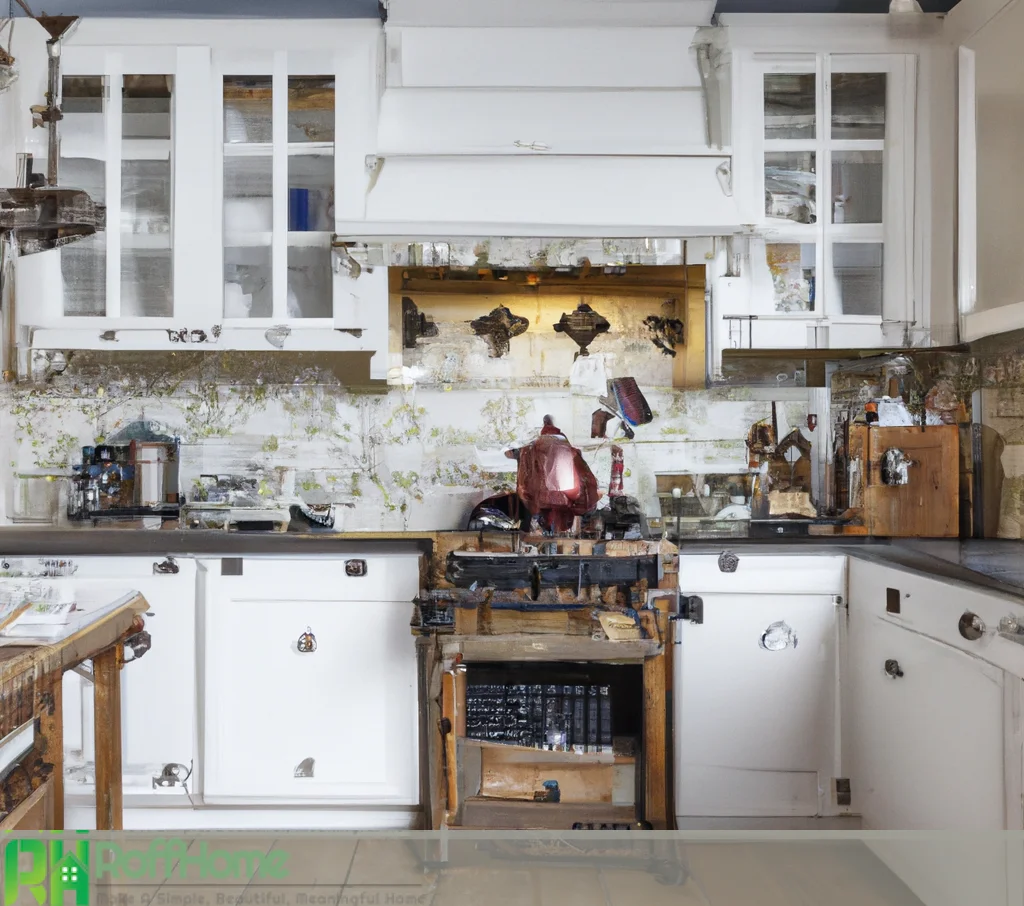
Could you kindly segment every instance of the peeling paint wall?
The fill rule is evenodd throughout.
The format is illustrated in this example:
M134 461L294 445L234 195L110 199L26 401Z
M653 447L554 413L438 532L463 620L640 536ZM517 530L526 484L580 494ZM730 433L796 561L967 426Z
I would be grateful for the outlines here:
M663 299L592 299L593 306L611 322L611 330L593 342L591 360L604 362L609 377L635 376L653 411L654 422L636 429L636 439L590 440L596 396L568 384L577 345L551 328L563 312L574 308L578 296L524 300L507 295L484 298L416 300L439 327L437 335L404 352L404 384L382 393L350 391L311 354L151 354L128 360L79 353L66 370L43 385L0 389L0 461L9 480L17 468L68 467L79 460L81 446L98 442L139 417L158 421L183 439L181 478L185 491L200 474L242 472L260 477L271 496L289 488L307 501L339 503L336 526L345 531L462 529L472 507L484 497L514 487L514 464L502 452L534 439L548 413L584 453L603 489L608 485L613 441L624 448L626 493L639 497L649 514L660 512L655 496L655 472L730 472L747 468L745 440L750 424L769 415L771 399L780 401L780 427L806 424L807 390L672 390L674 360L656 347L643 319L662 313ZM531 321L527 333L513 338L508 355L494 359L486 341L474 333L468 321L502 304ZM4 481L5 519L10 520L13 481Z
M534 439L546 413L580 446L604 489L610 474L610 443L589 440L594 398L574 395L568 388L497 389L425 387L395 389L383 395L353 394L337 386L313 381L291 385L234 385L183 381L168 392L133 391L114 380L88 388L55 386L6 396L1 414L7 467L70 467L81 450L141 416L164 423L183 438L182 481L186 488L200 473L239 472L266 476L272 487L287 485L290 471L296 492L309 502L339 502L338 525L346 530L461 529L473 505L487 495L515 485L503 449ZM640 497L649 512L657 513L654 473L680 471L730 471L746 467L745 435L751 423L770 414L770 402L741 391L682 392L644 388L656 421L638 432L635 442L617 441L624 449L626 493ZM795 399L782 407L791 425L806 417L806 401Z

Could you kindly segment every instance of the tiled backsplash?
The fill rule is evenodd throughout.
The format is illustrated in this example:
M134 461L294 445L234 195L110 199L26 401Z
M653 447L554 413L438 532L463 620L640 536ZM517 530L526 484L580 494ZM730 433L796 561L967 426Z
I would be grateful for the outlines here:
M182 439L181 477L184 491L203 473L243 473L267 478L267 487L290 486L306 501L338 503L338 527L346 530L461 529L472 507L486 495L514 485L514 464L502 451L535 438L547 413L582 450L604 488L610 475L610 442L590 439L595 396L575 391L566 380L508 379L505 387L465 383L422 382L377 393L347 391L314 355L274 354L168 354L129 361L79 354L64 372L39 385L7 388L0 399L5 471L12 478L16 468L69 467L78 460L81 447L107 438L129 423L142 418L159 423ZM751 423L770 414L770 398L783 401L780 420L791 426L806 423L806 391L754 392L747 390L675 391L640 382L655 415L653 423L637 429L635 442L619 440L625 451L625 491L641 498L649 512L656 513L654 472L727 470L746 465L745 438ZM657 356L657 349L639 350L635 338L628 338L636 355ZM7 521L12 481L4 482Z

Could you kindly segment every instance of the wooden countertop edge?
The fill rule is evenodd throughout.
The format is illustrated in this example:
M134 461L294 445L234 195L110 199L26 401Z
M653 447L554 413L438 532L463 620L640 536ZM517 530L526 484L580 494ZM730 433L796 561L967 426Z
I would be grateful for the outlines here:
M0 663L0 683L32 672L37 678L58 671L63 672L91 658L114 645L132 628L137 616L146 612L150 606L141 594L136 593L115 609L65 639L46 645L26 647L23 653Z

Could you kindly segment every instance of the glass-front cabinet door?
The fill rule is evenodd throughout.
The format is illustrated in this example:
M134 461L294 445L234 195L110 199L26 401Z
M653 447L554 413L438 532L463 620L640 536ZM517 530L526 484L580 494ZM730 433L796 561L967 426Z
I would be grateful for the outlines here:
M287 71L223 75L223 318L227 325L269 326L289 322L333 324L333 276L331 243L334 230L334 191L335 81L328 64L318 73L297 76Z
M195 186L202 184L203 173L193 165L202 141L196 118L202 107L201 79L208 79L209 51L203 48L148 47L121 48L69 47L62 51L58 185L83 190L106 208L106 229L90 237L19 261L19 321L43 332L41 341L55 347L101 346L116 342L121 346L160 346L174 331L187 325L198 328L201 317L196 279L180 279L187 262L181 258L204 240L200 234L205 217L194 201ZM44 170L44 164L33 162L34 171ZM200 70L205 55L207 75ZM178 154L187 147L184 163Z
M345 96L337 90L338 73L351 63L349 51L316 53L281 50L246 56L214 56L219 106L217 145L220 150L219 187L220 263L217 292L225 342L237 349L360 350L374 352L375 377L386 373L388 304L386 266L362 269L346 252L334 250L336 190L347 180L367 178L365 172L355 174L342 170L335 144L344 149L346 114L365 105L366 98ZM350 85L369 94L374 85Z
M726 345L768 348L841 347L876 347L902 345L917 324L911 287L913 254L912 197L914 58L903 55L806 54L802 55L754 55L747 83L751 92L744 123L752 151L745 176L750 193L749 208L756 227L748 241L751 285L749 310L736 313L725 331Z

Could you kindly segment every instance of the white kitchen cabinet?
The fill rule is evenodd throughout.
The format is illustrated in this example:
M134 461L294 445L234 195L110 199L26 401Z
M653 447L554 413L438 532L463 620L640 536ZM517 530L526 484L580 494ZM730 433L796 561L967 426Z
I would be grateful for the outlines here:
M206 803L280 804L313 801L355 805L416 805L419 801L418 705L415 651L409 631L410 603L420 586L418 554L373 555L354 554L351 558L204 560L203 798ZM365 563L365 576L347 575L347 563ZM309 641L304 651L300 636Z
M69 563L66 577L31 579L47 585L70 586L78 606L84 609L103 604L137 590L150 605L144 619L152 640L151 648L139 659L126 664L122 674L122 757L125 802L158 795L169 802L177 797L187 802L186 789L180 785L156 788L153 781L170 764L183 779L194 763L195 723L195 620L196 568L193 560L139 557L2 558L2 568L37 572L45 561ZM68 797L94 796L94 748L93 695L90 682L75 672L64 674L63 698L66 787Z
M916 79L916 57L910 54L796 53L736 51L738 70L734 158L735 180L743 222L753 224L740 255L744 273L743 293L723 288L716 316L724 321L719 340L723 348L838 348L851 343L865 348L903 345L906 331L913 323L914 240L913 236ZM756 319L745 334L735 330L738 319ZM780 326L765 323L792 320L792 336L785 336Z
M152 28L144 35L126 20L93 20L82 25L64 47L61 185L83 187L107 207L107 228L96 236L18 261L19 320L23 337L37 349L169 349L173 348L374 352L370 377L383 378L387 370L387 300L368 279L353 291L353 258L332 248L338 218L350 216L365 194L382 71L380 23L279 22L273 36L263 27L194 19Z
M1004 671L962 652L858 607L856 595L851 604L844 688L851 758L849 766L853 797L868 829L981 831L1002 829L1006 807L1004 777ZM885 670L889 661L896 661L895 677Z
M829 793L835 774L833 737L838 713L837 688L839 637L837 614L845 584L844 557L746 557L741 550L736 572L722 572L716 557L688 556L681 559L681 593L700 598L695 622L679 621L675 660L674 713L676 813L683 827L690 819L713 817L806 817L837 813Z
M829 556L747 553L740 547L735 556L682 555L679 586L687 602L677 630L674 731L676 807L680 827L691 827L713 818L743 828L750 819L778 819L780 827L813 817L853 815L869 830L1018 830L1024 827L1024 729L1021 718L1024 695L1024 607L1018 597L856 555ZM896 863L914 854L893 852ZM838 794L848 782L849 801Z
M18 269L21 324L35 330L84 330L97 342L102 331L128 329L210 328L216 319L202 309L203 287L193 256L203 250L210 221L199 202L210 167L203 154L202 114L209 109L210 51L207 47L82 45L73 42L64 48L61 61L63 119L60 124L59 184L85 189L107 212L106 230L56 250L19 259Z
M1024 136L1024 59L1020 52L1020 37L1024 28L1024 6L1012 2L1001 8L990 7L988 21L972 22L970 36L959 48L959 104L958 293L962 339L968 341L1024 327L1024 268L1019 239L1024 226L1024 193L1019 176L1019 149ZM977 17L982 4L965 4L964 18Z

